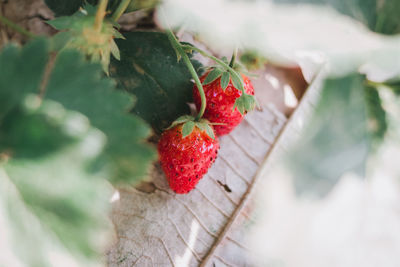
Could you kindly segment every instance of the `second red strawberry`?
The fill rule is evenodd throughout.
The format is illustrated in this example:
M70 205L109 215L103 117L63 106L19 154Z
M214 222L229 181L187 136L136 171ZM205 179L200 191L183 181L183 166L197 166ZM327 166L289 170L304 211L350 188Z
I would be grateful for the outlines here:
M221 76L212 82L202 86L203 87L206 99L206 109L203 117L207 119L212 123L219 123L213 126L217 135L221 136L229 133L242 121L244 114L242 115L237 108L233 109L236 99L242 95L242 92L234 86L230 78L229 82L225 90L221 87ZM246 93L250 95L254 95L254 88L249 78L242 74L244 88ZM201 99L196 85L194 85L193 92L193 97L198 111L201 105ZM203 83L209 73L205 73L200 79L202 83Z

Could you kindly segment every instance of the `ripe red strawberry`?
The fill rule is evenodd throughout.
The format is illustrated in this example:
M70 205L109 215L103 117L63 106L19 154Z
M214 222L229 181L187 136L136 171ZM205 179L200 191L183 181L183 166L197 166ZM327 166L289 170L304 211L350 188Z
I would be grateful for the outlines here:
M236 100L242 95L242 91L233 85L232 79L229 76L229 74L225 73L209 83L203 83L208 75L213 76L212 71L203 75L200 79L202 83L206 98L206 108L203 117L207 119L212 123L220 123L223 125L214 125L215 132L219 136L230 133L242 120L244 116L239 110L237 106L233 109ZM243 83L244 89L247 95L254 95L254 88L249 78L242 74ZM193 97L198 111L201 105L201 99L196 85L193 86ZM217 75L221 75L221 73L217 73ZM226 86L225 90L222 86Z
M159 159L163 170L169 183L170 188L177 193L181 194L185 194L191 191L208 170L215 160L217 156L219 145L218 139L214 135L213 128L203 121L197 122L189 121L181 124L182 120L178 119L172 127L164 131L161 136L158 146Z

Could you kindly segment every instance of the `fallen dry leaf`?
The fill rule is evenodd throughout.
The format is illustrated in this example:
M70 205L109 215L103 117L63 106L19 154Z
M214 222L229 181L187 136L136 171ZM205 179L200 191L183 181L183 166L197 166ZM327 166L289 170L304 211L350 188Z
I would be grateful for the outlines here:
M117 241L107 254L109 266L214 266L225 266L241 266L246 264L246 247L243 243L242 227L237 227L245 221L250 221L248 201L259 172L277 136L286 122L286 118L272 106L267 105L247 115L245 119L230 135L220 138L221 147L219 155L214 165L199 183L196 189L186 195L177 195L171 191L160 168L156 166L151 183L143 184L137 189L122 189L118 192L119 198L113 202L112 219L115 225Z

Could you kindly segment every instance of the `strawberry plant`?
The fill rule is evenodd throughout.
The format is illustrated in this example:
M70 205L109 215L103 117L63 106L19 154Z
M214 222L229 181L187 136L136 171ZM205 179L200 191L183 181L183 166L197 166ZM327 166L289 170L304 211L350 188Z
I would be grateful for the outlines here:
M147 1L137 0L76 0L70 1L44 0L55 17L45 23L55 34L35 34L0 13L1 35L10 30L24 37L17 43L2 41L0 53L0 219L0 235L5 237L5 255L10 255L4 266L57 266L53 252L72 266L94 266L102 263L102 255L109 240L110 224L108 217L113 189L121 187L129 187L147 179L159 162L172 191L179 194L190 193L211 167L217 157L220 146L219 136L230 134L257 105L254 86L242 64L254 69L263 67L266 62L290 67L300 66L311 87L319 85L322 89L313 114L307 122L301 140L291 147L288 165L296 175L295 185L298 192L316 191L321 195L328 193L343 174L350 171L366 177L368 160L397 128L383 96L398 100L400 84L400 22L397 15L400 7L397 1L348 1L349 9L341 1L305 0L278 0L260 4L206 0L202 5L186 0ZM142 12L150 22L151 27L124 28L123 13ZM233 54L230 61L209 51ZM193 43L183 42L182 31L193 37ZM307 4L299 11L293 4ZM203 66L204 59L214 63ZM238 147L246 148L246 144L238 143ZM232 190L225 184L226 192Z

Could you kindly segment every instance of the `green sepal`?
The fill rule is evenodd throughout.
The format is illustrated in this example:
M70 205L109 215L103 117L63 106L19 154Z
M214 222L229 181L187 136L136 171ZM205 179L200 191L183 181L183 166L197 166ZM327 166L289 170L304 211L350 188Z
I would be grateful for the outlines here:
M120 53L119 49L114 40L112 40L110 44L111 49L111 53L114 57L115 59L120 60Z
M226 89L228 85L230 80L230 76L229 72L224 72L221 77L220 84L221 88L224 90Z
M243 92L244 92L244 88L242 78L241 80L240 73L238 76L234 75L231 73L230 74L232 81L233 86L237 89Z
M197 127L202 131L206 131L207 122L203 122L199 121L201 122L196 122L196 127Z
M251 95L246 94L242 94L239 98L237 98L233 107L233 111L236 107L238 110L242 115L254 109L257 104L255 97Z
M215 139L214 131L213 130L212 126L211 126L208 124L206 124L206 132L210 138Z
M178 125L183 124L181 134L182 132L182 137L184 138L192 133L194 129L194 127L196 127L201 131L205 131L210 138L215 139L215 135L212 127L212 123L205 119L200 119L199 121L195 121L195 117L188 115L183 115L174 121L166 130L170 129Z
M182 137L184 138L192 133L193 130L195 126L195 122L191 121L188 121L184 123L182 127Z
M200 121L196 122L195 123L196 127L198 127L201 131L205 131L210 138L215 139L214 131L213 130L212 123L205 119L200 119Z
M186 122L191 120L192 121L195 119L192 116L188 115L182 115L184 116L180 116L179 118L172 122L172 124L167 128L165 129L167 130L172 128L178 125Z
M215 68L210 72L209 73L203 82L203 85L206 85L214 81L221 76L223 71L219 68Z

